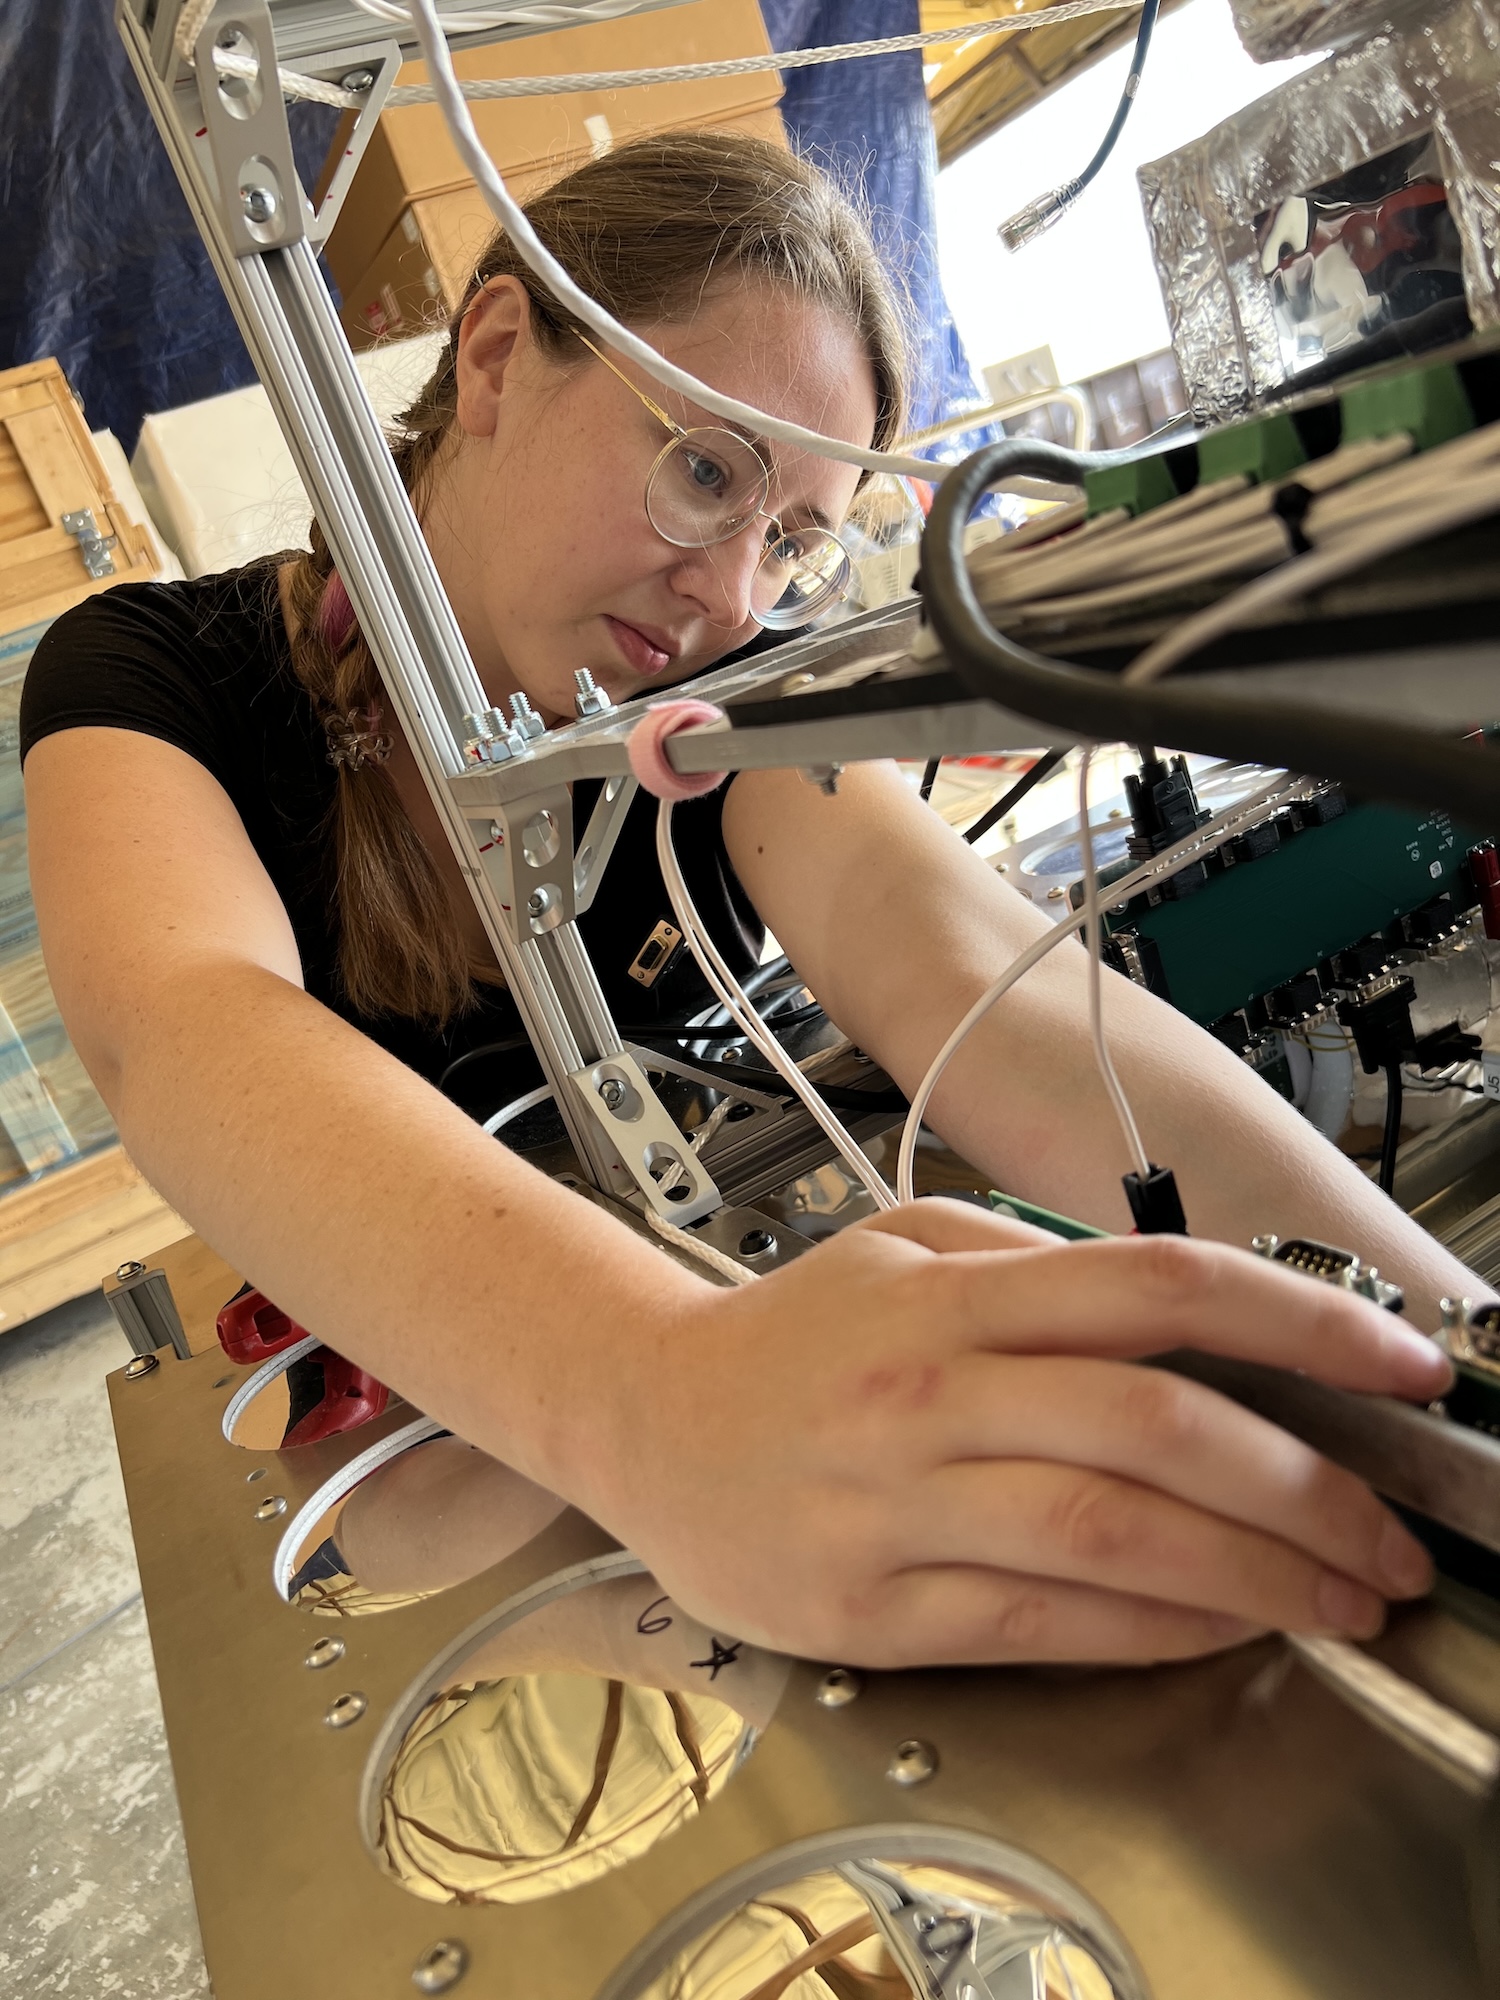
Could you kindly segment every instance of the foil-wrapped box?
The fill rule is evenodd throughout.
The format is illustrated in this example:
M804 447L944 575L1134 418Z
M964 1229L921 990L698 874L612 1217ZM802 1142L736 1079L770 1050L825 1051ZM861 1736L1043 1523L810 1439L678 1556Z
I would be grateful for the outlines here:
M1309 52L1344 47L1369 38L1392 24L1403 24L1423 8L1423 0L1231 0L1231 11L1241 44L1256 62L1266 63Z
M1191 145L1139 169L1138 178L1176 355L1194 418L1202 426L1241 417L1287 393L1390 356L1420 351L1500 322L1500 0L1454 0L1416 28L1388 31L1359 49L1339 54L1259 99Z

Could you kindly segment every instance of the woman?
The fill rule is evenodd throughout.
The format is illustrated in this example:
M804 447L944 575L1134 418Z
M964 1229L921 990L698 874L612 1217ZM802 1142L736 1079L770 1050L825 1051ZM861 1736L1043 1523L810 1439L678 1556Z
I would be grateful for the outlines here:
M219 1251L303 1323L494 1458L584 1508L639 1553L686 1611L759 1644L867 1664L1010 1659L1159 1659L1216 1649L1265 1628L1362 1635L1430 1580L1424 1553L1358 1482L1199 1386L1125 1362L1185 1343L1303 1369L1341 1386L1428 1399L1448 1378L1432 1345L1371 1307L1231 1248L1261 1229L1349 1242L1406 1284L1419 1328L1469 1276L1213 1040L1123 980L1107 993L1114 1047L1153 1156L1174 1166L1197 1236L1074 1245L938 1200L858 1228L749 1288L717 1290L493 1141L431 1082L513 1020L458 874L323 551L197 585L117 589L60 620L31 667L24 723L33 877L50 970L73 1039L144 1173ZM670 425L703 425L704 414L592 354L502 241L486 255L400 452L433 554L490 698L521 692L551 721L570 715L575 670L587 667L618 702L688 676L756 636L766 603L764 517L706 550L664 538L642 496ZM701 135L635 145L584 168L533 204L535 226L584 286L673 358L732 395L857 442L889 443L901 425L899 322L865 232L831 187L772 146ZM829 798L791 772L751 773L677 815L691 886L726 949L748 970L767 922L834 1020L910 1091L953 1022L1041 921L884 767L857 767ZM1081 953L1058 950L968 1038L932 1104L931 1122L958 1151L1016 1194L1124 1231L1120 1148L1089 1053ZM649 855L649 808L614 862L587 937L616 1010L638 1019L643 1001L625 968L667 906ZM850 467L777 449L771 507L787 530L837 527L858 483ZM682 969L662 979L659 1012L703 1001Z

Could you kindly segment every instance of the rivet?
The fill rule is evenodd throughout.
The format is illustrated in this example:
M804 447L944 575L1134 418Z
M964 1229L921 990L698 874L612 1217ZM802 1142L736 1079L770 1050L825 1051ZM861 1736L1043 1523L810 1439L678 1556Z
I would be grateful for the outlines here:
M331 1636L324 1636L315 1641L304 1657L304 1666L312 1670L321 1670L335 1663L343 1657L346 1649L343 1639Z
M893 1782L904 1787L912 1787L927 1782L935 1775L939 1763L938 1754L933 1745L920 1739L908 1739L898 1744L885 1774Z
M358 1691L348 1691L336 1697L330 1705L324 1716L325 1724L334 1729L344 1729L358 1721L366 1711L368 1704L366 1695Z
M422 1954L412 1972L412 1984L425 1994L440 1994L448 1991L463 1977L468 1965L468 1953L463 1944L456 1940L443 1939L436 1942Z
M123 1372L126 1380L138 1380L154 1371L159 1366L156 1353L137 1355L126 1364Z
M259 1467L250 1471L245 1475L246 1483L255 1483L267 1476L267 1468Z
M816 1692L816 1699L820 1705L832 1709L846 1706L858 1698L863 1689L863 1676L855 1670L835 1666L825 1675Z
M283 1496L271 1495L262 1500L255 1510L255 1519L259 1521L268 1521L279 1517L286 1512L287 1502Z

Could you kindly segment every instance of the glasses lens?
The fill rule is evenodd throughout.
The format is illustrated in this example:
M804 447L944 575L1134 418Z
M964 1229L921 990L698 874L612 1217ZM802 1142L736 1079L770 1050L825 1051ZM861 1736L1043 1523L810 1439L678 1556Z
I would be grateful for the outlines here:
M659 535L678 547L709 547L734 535L764 509L769 485L767 468L755 449L739 435L721 428L699 428L676 438L660 455L647 482L646 499L648 517Z
M846 594L851 572L849 553L835 535L823 530L778 530L774 531L755 579L752 604L757 621L769 629L789 629L805 624Z

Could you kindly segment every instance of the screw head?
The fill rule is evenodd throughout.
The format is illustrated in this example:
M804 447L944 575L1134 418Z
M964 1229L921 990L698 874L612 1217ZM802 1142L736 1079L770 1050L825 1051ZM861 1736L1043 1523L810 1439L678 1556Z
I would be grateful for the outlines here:
M723 1050L720 1060L726 1064L734 1064L743 1060L745 1053L744 1047L736 1045Z
M143 1273L146 1268L143 1262L136 1260L130 1260L121 1264L116 1271L116 1281L122 1283Z
M358 67L344 74L340 80L340 87L351 94L364 94L374 86L375 74L370 68Z
M367 1696L361 1691L346 1691L335 1698L325 1713L324 1720L326 1725L336 1730L347 1728L358 1721L364 1714L368 1706Z
M136 1355L125 1367L123 1372L126 1380L138 1380L154 1371L159 1366L157 1354Z
M342 1659L346 1649L344 1639L332 1636L324 1636L315 1641L304 1657L304 1667L315 1671L323 1669Z
M528 898L527 905L528 912L533 915L540 915L545 911L548 905L548 899L544 888L538 888L532 892Z
M841 1667L834 1667L824 1676L817 1689L815 1698L820 1705L830 1709L842 1708L855 1701L863 1690L863 1677L858 1671Z
M777 1249L777 1239L773 1232L763 1228L756 1228L745 1233L740 1240L738 1247L739 1255L746 1258L755 1258L769 1255Z
M241 204L243 212L249 221L258 225L269 223L278 212L279 203L275 192L269 187L254 185L241 189Z
M286 1514L287 1502L284 1496L276 1495L269 1495L259 1503L254 1512L254 1516L257 1521L269 1521Z
M618 1110L625 1100L625 1085L619 1078L607 1077L600 1083L598 1093L606 1108L612 1111Z
M892 1782L904 1787L913 1787L929 1781L935 1774L939 1766L938 1753L933 1745L921 1739L908 1739L897 1745L885 1774Z
M468 1965L468 1954L464 1945L456 1940L444 1939L436 1942L422 1954L412 1971L412 1984L423 1994L441 1994L447 1992L463 1977Z

